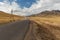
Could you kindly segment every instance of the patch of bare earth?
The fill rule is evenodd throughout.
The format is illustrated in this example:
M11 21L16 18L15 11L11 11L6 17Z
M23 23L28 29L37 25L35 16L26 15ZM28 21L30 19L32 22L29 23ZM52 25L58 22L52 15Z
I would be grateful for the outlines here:
M60 39L59 35L60 37L60 33L59 30L60 32L59 28L55 28L54 26L45 24L42 25L41 23L41 25L35 22L31 21L30 25L30 29L25 38L25 40L60 40Z

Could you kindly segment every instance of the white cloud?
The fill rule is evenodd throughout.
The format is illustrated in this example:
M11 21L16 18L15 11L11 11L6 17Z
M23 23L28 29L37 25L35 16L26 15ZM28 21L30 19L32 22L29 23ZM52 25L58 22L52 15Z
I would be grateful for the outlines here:
M34 3L30 8L27 8L21 9L17 3L16 2L12 2L12 5L8 4L10 3L5 0L4 2L0 2L0 10L6 12L10 13L11 9L18 10L21 12L14 12L14 14L21 15L29 15L38 13L42 11L49 10L58 10L56 9L60 10L60 0L40 0L36 2L38 3ZM17 0L15 0L15 1L16 1Z
M12 2L12 5L9 5L11 4L6 1L2 2L0 2L0 11L2 11L10 13L11 9L15 9L13 10L18 9L19 9L19 7L16 2Z
M38 3L38 4L36 4L36 6L35 5L32 5L35 6L34 8L35 8L35 10L33 10L33 14L38 13L46 10L60 10L60 0L40 0ZM35 7L38 6L38 8ZM31 8L33 8L32 6ZM40 7L39 7L40 6Z

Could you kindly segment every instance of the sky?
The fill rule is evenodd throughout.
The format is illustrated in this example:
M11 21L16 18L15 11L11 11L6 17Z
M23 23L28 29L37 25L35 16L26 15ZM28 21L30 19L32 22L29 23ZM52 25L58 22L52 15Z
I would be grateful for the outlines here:
M13 13L13 14L22 16L26 16L39 13L43 11L50 10L60 10L60 0L0 0L0 11L5 11L3 12L11 13L11 10L15 11Z

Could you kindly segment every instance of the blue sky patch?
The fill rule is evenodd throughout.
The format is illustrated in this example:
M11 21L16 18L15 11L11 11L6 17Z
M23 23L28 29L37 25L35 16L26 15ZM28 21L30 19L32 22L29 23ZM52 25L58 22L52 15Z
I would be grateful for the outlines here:
M37 0L17 0L16 3L22 8L26 7L27 8L32 7L30 6L34 3L37 3Z
M3 2L5 0L0 0L0 2Z
M21 8L23 9L25 6L25 8L29 8L35 3L37 3L37 0L15 0L17 1L14 0L5 0L11 4L9 5L11 5L13 1L15 1L20 7ZM4 0L0 0L0 2L3 2Z

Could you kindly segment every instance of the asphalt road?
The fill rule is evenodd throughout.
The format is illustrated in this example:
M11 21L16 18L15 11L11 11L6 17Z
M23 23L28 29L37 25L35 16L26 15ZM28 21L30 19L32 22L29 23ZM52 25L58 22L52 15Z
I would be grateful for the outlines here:
M28 20L22 20L24 21L20 21L8 24L4 25L5 26L0 26L0 40L24 40L25 36L27 33L29 29L29 27L30 23L29 25L30 21Z

